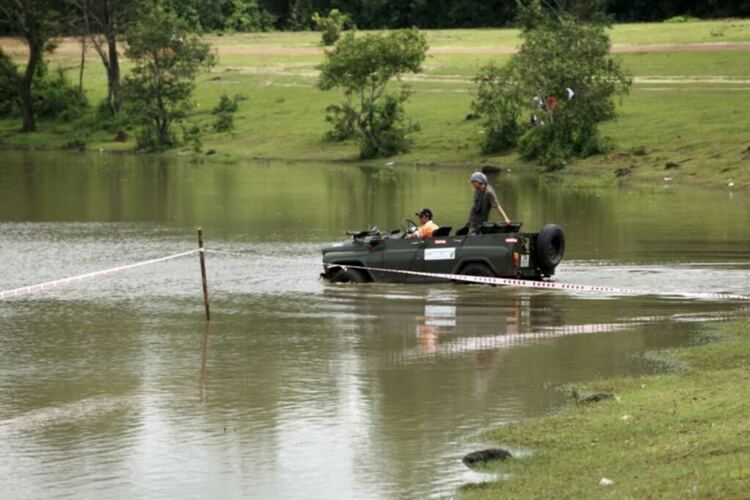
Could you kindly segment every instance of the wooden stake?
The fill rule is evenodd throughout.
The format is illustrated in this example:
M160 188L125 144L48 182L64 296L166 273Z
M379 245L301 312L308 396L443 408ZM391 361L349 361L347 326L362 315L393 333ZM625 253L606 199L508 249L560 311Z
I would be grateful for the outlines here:
M205 310L206 320L210 322L210 311L208 295L205 260L205 251L203 243L203 239L202 228L198 228L199 257L200 263L202 283L203 294Z

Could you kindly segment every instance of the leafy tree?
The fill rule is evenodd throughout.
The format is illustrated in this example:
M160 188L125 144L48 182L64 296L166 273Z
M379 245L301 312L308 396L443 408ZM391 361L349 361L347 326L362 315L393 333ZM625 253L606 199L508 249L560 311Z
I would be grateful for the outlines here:
M482 149L483 153L494 153L501 152L515 146L521 131L519 120L522 110L523 94L518 81L515 77L512 64L508 64L503 67L490 63L482 68L474 80L478 85L476 97L472 104L473 111L484 118L483 126L484 130Z
M121 76L118 43L133 23L142 0L67 0L74 9L75 13L73 23L83 35L90 40L106 70L108 90L106 101L109 112L113 116L120 110L121 100L120 92Z
M312 19L318 30L322 32L322 39L323 45L328 46L335 44L339 39L343 31L352 26L350 17L346 14L341 13L338 9L332 9L327 16L322 16L316 12L313 14Z
M0 78L9 81L16 91L22 117L22 132L32 132L36 130L36 119L33 101L32 86L35 80L39 75L44 73L44 53L52 51L55 47L51 40L61 29L61 16L54 2L50 0L3 0L0 4L0 25L7 26L11 32L20 36L25 42L28 48L28 56L26 67L21 71L8 55L0 49Z
M503 122L510 132L497 140L497 144L485 144L485 150L501 149L514 143L512 120L512 113L506 112L505 119L500 119L492 103L505 102L510 98L519 106L528 110L533 126L527 129L518 141L519 151L524 159L539 161L550 169L562 168L571 156L583 157L601 152L607 148L607 142L599 135L598 124L615 117L615 97L626 94L633 80L624 73L619 63L609 55L610 41L606 32L607 20L603 13L601 0L556 1L552 4L538 0L518 5L523 44L518 53L513 56L504 74L505 84L496 86L490 99L482 95L482 75L491 71L485 68L478 78L481 90L475 102L477 111L485 118L488 139L495 136L492 124Z
M260 0L163 0L168 11L172 12L187 22L191 29L198 32L217 31L230 31L249 32L268 31L273 29L276 19L264 6Z
M331 51L326 52L318 85L323 90L342 89L346 100L341 116L347 119L352 118L356 126L356 133L361 142L360 153L363 158L392 155L408 149L407 135L417 128L406 119L403 106L409 96L408 90L404 88L397 94L386 93L389 82L405 73L418 73L425 58L427 43L425 37L416 28L383 34L370 34L358 37L352 32L346 33Z
M197 36L188 34L186 23L158 6L139 17L139 22L133 26L128 35L127 57L134 62L134 68L124 81L124 91L128 106L135 121L141 128L138 138L139 147L143 149L160 149L176 145L176 140L172 127L173 123L181 121L194 105L191 99L197 75L215 65L215 57L208 44L201 41Z

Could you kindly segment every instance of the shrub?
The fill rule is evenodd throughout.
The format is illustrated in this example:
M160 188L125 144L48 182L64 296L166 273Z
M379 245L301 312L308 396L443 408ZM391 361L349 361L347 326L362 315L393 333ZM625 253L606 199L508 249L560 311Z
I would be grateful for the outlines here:
M276 18L263 7L259 4L258 0L231 0L225 3L230 7L227 10L223 28L228 30L232 30L242 32L263 32L273 30Z
M134 125L134 120L127 105L123 106L115 115L112 115L107 99L102 99L96 107L91 123L91 127L101 130L107 130L113 132L120 130L129 128Z
M212 128L217 132L228 132L234 129L234 114L238 109L238 101L243 97L238 95L231 99L227 94L222 94L219 102L216 107L213 108L212 113L216 117Z
M515 146L521 131L519 123L522 98L519 94L519 88L517 82L513 77L512 64L501 68L492 62L482 68L474 80L478 84L477 95L472 104L473 112L484 119L483 125L484 133L482 144L482 153L495 153L504 151Z
M82 116L89 108L89 104L84 93L80 91L78 87L70 84L65 75L63 70L58 70L51 75L46 73L35 79L32 85L32 100L35 116L40 118L72 121ZM0 79L0 115L20 116L21 112L17 88L7 79Z
M202 136L203 132L201 128L195 124L191 126L182 126L183 138L183 143L189 146L193 153L197 154L201 152L203 147L202 140Z
M360 139L360 158L367 159L382 156L386 157L408 151L411 145L407 135L420 129L418 124L409 120L406 116L403 106L411 93L407 89L403 89L399 94L387 94L381 101L374 105L370 129L372 135L362 135Z
M57 70L54 75L38 79L34 83L32 90L34 102L34 108L39 118L57 119L69 121L79 117L88 109L89 105L85 96L79 88L70 84L66 78L63 70Z
M357 114L349 101L340 105L329 105L326 109L326 120L333 128L326 133L326 140L333 142L341 142L352 138L356 135L357 119Z
M695 17L687 15L677 15L679 16L674 16L663 21L664 23L671 24L675 24L682 23L699 21L699 19Z

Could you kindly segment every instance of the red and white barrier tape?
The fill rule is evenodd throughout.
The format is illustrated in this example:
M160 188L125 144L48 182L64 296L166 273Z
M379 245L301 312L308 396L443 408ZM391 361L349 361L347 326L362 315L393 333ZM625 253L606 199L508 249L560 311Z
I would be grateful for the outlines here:
M47 282L38 284L4 291L0 291L0 300L41 292L69 284L92 279L140 267L158 263L179 258L199 252L200 250L197 249L163 257L112 268Z
M349 268L379 272L394 273L464 282L526 288L563 290L577 292L600 293L619 295L645 295L678 296L708 299L750 301L750 296L722 293L672 292L657 292L633 289L577 284L493 277L473 276L443 273L433 273L368 267L349 265L331 265L327 264L326 267L333 268L338 267L344 269Z

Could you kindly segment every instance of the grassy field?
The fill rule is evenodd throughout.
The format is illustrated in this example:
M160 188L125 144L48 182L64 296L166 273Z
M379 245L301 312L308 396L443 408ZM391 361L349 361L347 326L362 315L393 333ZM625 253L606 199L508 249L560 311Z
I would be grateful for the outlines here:
M665 375L599 381L578 389L583 391L615 393L616 400L572 406L553 415L506 426L490 433L489 438L505 445L528 450L528 455L485 469L509 475L499 482L464 486L462 496L470 499L495 498L579 498L584 497L645 498L746 498L750 487L750 399L743 397L750 382L750 321L716 324L710 331L707 344L659 354L662 361L674 365L675 371ZM609 486L598 485L603 477L615 482Z
M631 94L622 100L619 120L604 125L605 133L614 138L618 148L610 154L573 162L563 175L594 177L603 185L640 182L698 183L721 188L733 181L735 189L750 188L750 119L747 112L750 99L750 45L733 46L750 42L750 20L681 23L618 25L612 29L612 40L626 51L618 56L637 79ZM216 150L215 161L233 161L256 158L359 162L355 143L332 144L322 140L327 127L323 114L326 106L339 100L337 93L316 90L317 66L322 58L316 33L274 33L209 37L219 53L219 65L201 78L194 97L198 105L190 121L210 125L212 108L222 93L247 95L236 118L236 129L230 134L207 133L203 148ZM470 109L474 87L471 78L484 62L506 60L519 38L516 30L439 30L427 32L432 48L423 73L405 78L415 92L408 106L409 115L421 124L422 130L413 136L412 152L376 163L461 165L468 168L485 162L520 170L537 170L536 166L523 163L513 154L485 157L479 153L481 130L479 122L464 120ZM19 134L19 119L1 118L0 123L0 147L58 148L70 141L73 131L70 123L41 122L39 134ZM91 103L99 102L107 91L104 71L94 54L89 55L84 85ZM72 81L77 77L79 55L75 43L63 43L51 59L52 65L67 68ZM115 143L111 132L98 132L88 139L88 148L108 150L133 148L133 143ZM628 49L629 45L670 44L674 47L650 47L645 54ZM626 167L633 173L624 179L615 179L613 170ZM681 166L665 172L665 163L675 162ZM186 150L167 154L188 154ZM687 47L683 44L707 44Z

